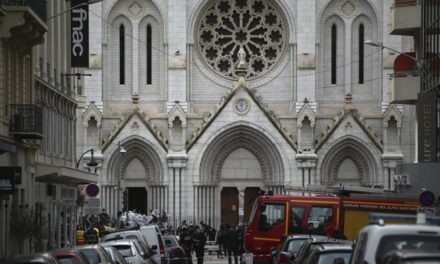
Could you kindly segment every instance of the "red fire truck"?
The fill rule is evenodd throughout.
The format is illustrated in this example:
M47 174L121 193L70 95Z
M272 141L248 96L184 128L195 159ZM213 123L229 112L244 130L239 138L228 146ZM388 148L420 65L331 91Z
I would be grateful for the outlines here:
M312 188L298 188L298 195L261 195L256 198L245 231L244 247L247 252L253 254L253 263L270 263L270 249L279 245L281 236L292 234L309 234L326 235L332 237L337 233L342 232L350 240L354 239L360 229L369 223L368 215L371 213L416 214L419 203L415 198L405 197L394 194L385 194L383 190L349 187L351 188L341 187L336 188L326 187L324 192L321 186L317 191Z

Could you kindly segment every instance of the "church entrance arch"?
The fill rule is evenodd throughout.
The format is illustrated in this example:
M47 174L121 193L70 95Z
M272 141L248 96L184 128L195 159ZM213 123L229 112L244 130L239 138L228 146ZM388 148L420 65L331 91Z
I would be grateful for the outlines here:
M253 200L260 189L276 189L280 190L284 183L284 168L281 155L276 146L268 136L250 125L238 125L224 131L211 142L207 146L200 163L199 182L197 189L196 201L208 201L200 203L202 207L196 206L196 218L207 221L214 220L215 226L221 223L238 224L248 220ZM203 207L206 203L208 206Z

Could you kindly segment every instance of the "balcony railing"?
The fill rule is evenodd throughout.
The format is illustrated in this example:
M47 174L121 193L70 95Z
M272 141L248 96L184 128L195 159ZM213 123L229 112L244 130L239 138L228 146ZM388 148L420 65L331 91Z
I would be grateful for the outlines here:
M29 104L22 104L20 105L11 105L10 133L14 135L24 139L43 139L43 115L42 108L38 106Z
M46 22L47 18L47 11L46 0L0 0L0 5L11 6L27 6L31 8L36 14L39 18L45 22Z

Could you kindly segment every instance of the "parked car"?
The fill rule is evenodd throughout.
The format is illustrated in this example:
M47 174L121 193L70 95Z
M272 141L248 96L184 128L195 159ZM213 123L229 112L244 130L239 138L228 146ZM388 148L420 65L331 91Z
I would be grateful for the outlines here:
M381 263L384 264L415 264L440 263L440 252L429 252L422 250L409 250L403 249L405 250L394 250L386 254Z
M302 263L307 264L323 264L330 263L347 264L349 263L353 248L351 244L340 243L332 244L334 243L327 244L317 244L312 246L310 253L306 260Z
M158 249L154 253L153 257L157 264L158 263L167 264L169 258L168 254L165 249L165 243L161 232L157 225L150 225L148 226L144 226L140 227L139 231L150 246L153 250Z
M114 264L127 264L127 263L122 255L121 255L117 249L111 246L107 246L103 248L107 251L107 252L111 258Z
M345 244L352 245L352 242L347 240L339 240L323 236L312 236L312 237L304 241L303 244L295 257L291 258L295 260L291 262L294 263L299 263L303 264L311 253L312 249L317 245L330 244L339 244L343 243Z
M382 220L377 223L369 225L360 230L355 243L353 254L349 263L355 264L360 263L367 263L372 264L381 263L383 257L389 252L395 250L413 249L431 252L437 252L440 248L440 226L427 225L423 224L393 224L385 225Z
M118 231L106 234L101 237L100 242L104 242L112 240L132 239L142 240L147 243L149 243L148 242L139 231L140 230L122 230Z
M35 254L29 255L24 255L13 257L12 259L6 260L6 264L26 264L30 263L35 264L59 264L60 262L53 256L47 253L39 253Z
M312 237L309 235L289 235L288 237L284 236L281 240L283 241L282 242L279 247L275 248L273 248L272 255L272 263L275 264L281 264L290 263L290 260L296 256L298 252L304 241Z
M116 240L100 243L101 246L105 247L110 246L116 248L128 263L135 264L156 264L150 257L151 257L148 253L144 251L139 243L139 240L133 239L119 239L121 240Z
M166 250L168 254L169 258L169 263L171 264L175 263L177 264L182 263L186 263L186 256L183 248L179 245L177 237L174 235L164 235L163 237L165 241Z
M77 249L86 255L87 259L89 260L90 264L113 264L110 256L101 245L87 245L85 246L77 247Z
M53 255L61 264L90 264L90 263L85 255L77 249L73 248L60 248L50 251L49 253Z

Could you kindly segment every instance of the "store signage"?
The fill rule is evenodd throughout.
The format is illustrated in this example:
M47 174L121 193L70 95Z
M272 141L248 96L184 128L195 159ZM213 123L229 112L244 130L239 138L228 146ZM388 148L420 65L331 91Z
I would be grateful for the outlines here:
M418 162L436 162L437 150L437 144L436 139L437 131L437 118L436 97L429 93L419 93L416 107L417 107L418 136Z
M15 185L18 179L21 183L21 167L0 167L0 194L3 195L9 195L13 194L15 189Z
M88 0L72 0L71 3L72 10L71 11L71 67L89 67L89 19Z

